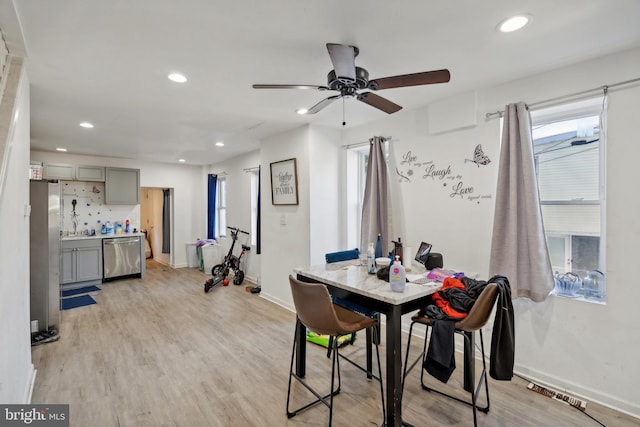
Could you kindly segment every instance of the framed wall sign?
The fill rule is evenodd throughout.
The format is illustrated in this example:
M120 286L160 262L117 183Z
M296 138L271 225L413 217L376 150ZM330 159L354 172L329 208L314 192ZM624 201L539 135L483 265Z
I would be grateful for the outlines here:
M272 205L298 205L297 171L296 162L296 158L270 163L271 182L272 192Z

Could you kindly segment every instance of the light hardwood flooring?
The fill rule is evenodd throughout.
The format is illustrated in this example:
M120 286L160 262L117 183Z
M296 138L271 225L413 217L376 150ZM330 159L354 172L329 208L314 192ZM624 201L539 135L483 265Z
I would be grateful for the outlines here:
M245 286L218 286L205 295L203 285L208 276L196 269L173 269L148 261L146 279L116 281L100 285L102 290L92 294L98 304L62 311L61 340L32 348L33 362L37 370L32 403L70 403L71 427L154 426L326 426L328 413L324 406L316 406L289 420L285 412L288 375L295 318L293 313L245 290ZM478 413L480 426L595 426L601 425L576 409L526 389L528 382L517 377L511 382L490 381L491 410L488 414ZM342 391L335 399L334 426L380 426L382 417L378 384L367 380L363 374L348 364L342 363ZM419 371L415 370L408 379L404 394L403 417L416 426L473 426L472 408L419 389ZM309 344L307 378L328 391L330 363L323 348ZM590 402L586 412L607 426L639 426L640 421ZM352 346L344 347L344 353L362 361L364 357L364 337L363 333ZM300 385L293 392L294 404L301 404L309 396ZM459 363L449 384L457 384L462 371ZM384 342L380 349L384 355Z

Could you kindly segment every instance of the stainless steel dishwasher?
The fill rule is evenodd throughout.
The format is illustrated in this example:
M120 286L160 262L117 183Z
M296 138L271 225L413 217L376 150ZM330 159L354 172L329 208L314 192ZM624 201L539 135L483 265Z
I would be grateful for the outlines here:
M141 250L139 237L122 237L120 238L103 238L104 280L127 276L141 276Z

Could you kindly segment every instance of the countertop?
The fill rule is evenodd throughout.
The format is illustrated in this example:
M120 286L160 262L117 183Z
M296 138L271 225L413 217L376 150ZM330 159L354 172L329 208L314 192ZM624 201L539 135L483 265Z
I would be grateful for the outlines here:
M96 234L95 236L85 235L81 235L61 237L61 241L82 240L93 239L116 238L118 238L144 236L144 233L137 232L133 233L109 234Z

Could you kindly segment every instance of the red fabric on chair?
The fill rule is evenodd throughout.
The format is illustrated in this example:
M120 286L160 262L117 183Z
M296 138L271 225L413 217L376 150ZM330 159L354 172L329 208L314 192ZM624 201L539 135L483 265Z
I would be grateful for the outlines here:
M467 313L460 312L456 310L451 306L450 302L441 295L439 290L432 295L432 300L434 304L438 307L448 316L452 318L458 319L462 319L466 317ZM465 285L459 280L451 277L447 277L444 281L442 286L441 291L444 290L454 288L463 290L467 290L466 289Z

